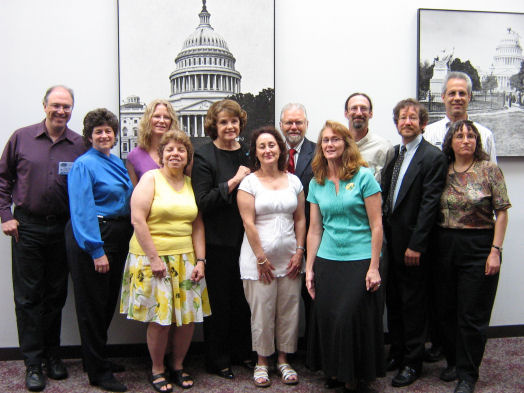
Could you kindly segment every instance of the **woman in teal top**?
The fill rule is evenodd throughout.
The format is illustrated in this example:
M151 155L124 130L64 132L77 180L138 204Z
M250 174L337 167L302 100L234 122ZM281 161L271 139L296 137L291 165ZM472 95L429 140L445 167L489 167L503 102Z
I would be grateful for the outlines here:
M315 178L311 180L307 199L310 203L310 224L307 241L306 285L311 296L315 301L312 313L307 360L308 366L314 369L322 369L327 377L325 387L329 389L344 384L346 392L355 392L377 377L384 376L383 331L380 298L376 292L381 284L379 265L382 242L381 190L366 162L362 158L355 143L346 127L334 121L327 121L320 134L312 166Z

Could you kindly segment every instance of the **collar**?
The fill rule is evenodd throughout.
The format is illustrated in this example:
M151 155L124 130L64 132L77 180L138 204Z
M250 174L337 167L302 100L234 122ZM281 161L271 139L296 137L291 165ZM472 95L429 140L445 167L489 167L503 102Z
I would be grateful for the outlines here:
M305 139L305 136L298 145L292 148L296 151L296 153L300 153L300 151ZM292 147L289 145L287 141L286 142L286 146L288 150L289 151Z
M414 140L406 144L406 152L408 153L416 149L421 142L423 138L422 134L419 134Z
M47 128L45 124L45 118L40 124L40 126L36 133L35 138L38 138L43 136L44 135L51 140L52 140L49 135ZM72 131L66 126L65 130L55 143L62 140L66 140L70 142L71 143L73 143L73 140L71 138L71 133Z
M370 132L369 127L368 129L365 136L358 141L356 141L357 146L359 147L368 142L370 134Z

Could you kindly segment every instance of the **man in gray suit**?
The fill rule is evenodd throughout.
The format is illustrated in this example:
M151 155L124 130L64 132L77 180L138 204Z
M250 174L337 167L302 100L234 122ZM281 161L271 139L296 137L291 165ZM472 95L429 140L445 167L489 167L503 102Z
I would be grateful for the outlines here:
M288 157L288 171L295 174L300 180L304 189L304 194L306 198L309 190L309 183L313 176L311 165L316 146L316 144L305 137L308 126L307 112L304 106L299 103L288 103L281 109L280 124L280 128L285 138L289 154ZM308 323L311 303L311 299L305 285L302 286L302 297L304 301L305 311L306 316L305 320L306 324L305 337L308 338ZM306 201L305 211L306 217L306 228L309 228L309 202ZM305 245L300 246L305 247Z

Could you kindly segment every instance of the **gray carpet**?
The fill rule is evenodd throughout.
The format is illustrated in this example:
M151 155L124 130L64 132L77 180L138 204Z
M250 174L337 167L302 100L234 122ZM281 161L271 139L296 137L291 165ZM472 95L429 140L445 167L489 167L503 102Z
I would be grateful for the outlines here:
M254 388L251 379L251 372L241 367L233 367L236 377L233 381L227 381L205 372L202 355L193 355L188 359L186 368L195 378L195 386L189 392L231 393L235 392L324 392L323 383L323 376L321 372L313 373L304 367L304 354L300 353L294 357L292 363L299 374L300 382L297 386L287 386L282 384L274 372L270 375L273 385L266 389ZM480 379L474 392L481 393L515 393L524 392L524 338L489 339L480 373ZM395 373L390 373L385 377L374 382L372 386L379 392L414 393L418 392L433 393L454 392L455 382L445 383L438 378L438 374L445 365L444 361L432 364L425 364L422 377L408 388L392 388L390 382ZM71 377L63 381L49 380L45 392L59 393L72 392L78 393L89 392L100 392L101 390L88 385L86 374L82 373L81 361L77 359L65 359ZM129 387L129 392L155 392L147 381L147 370L148 358L120 358L115 360L126 366L126 371L116 376ZM25 392L24 377L25 368L22 361L0 361L0 392ZM175 387L174 392L183 392L181 388ZM329 391L339 393L342 389Z

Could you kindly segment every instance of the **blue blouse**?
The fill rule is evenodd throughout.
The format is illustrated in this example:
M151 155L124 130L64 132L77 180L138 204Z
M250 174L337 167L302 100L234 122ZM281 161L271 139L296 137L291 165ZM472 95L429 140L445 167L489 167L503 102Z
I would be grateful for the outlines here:
M130 199L133 189L128 173L121 159L112 154L108 157L92 147L75 161L68 175L68 186L72 228L76 240L80 248L89 253L92 258L99 258L105 254L99 228L98 216L109 217L128 216L130 212Z

